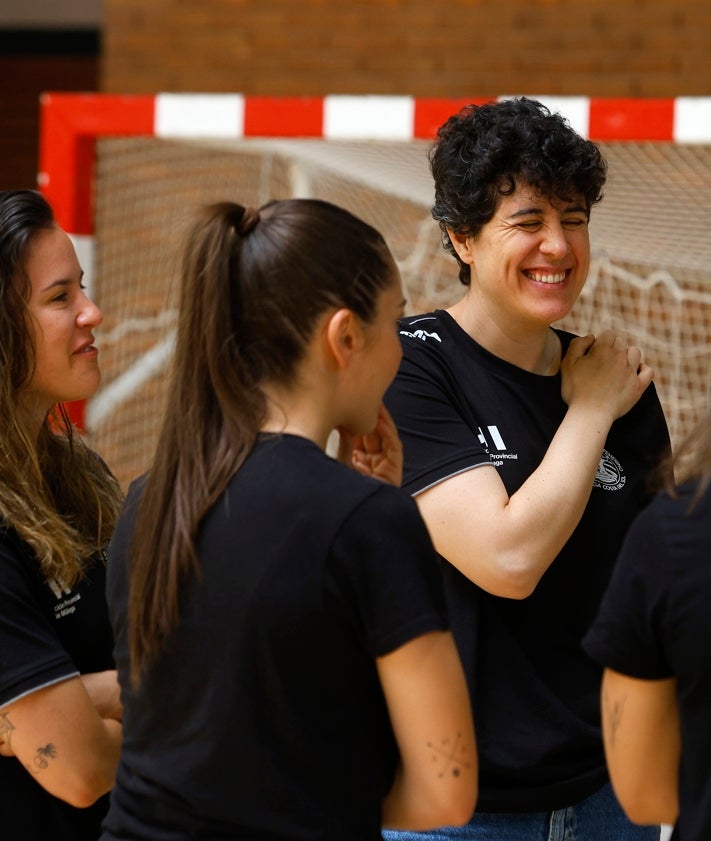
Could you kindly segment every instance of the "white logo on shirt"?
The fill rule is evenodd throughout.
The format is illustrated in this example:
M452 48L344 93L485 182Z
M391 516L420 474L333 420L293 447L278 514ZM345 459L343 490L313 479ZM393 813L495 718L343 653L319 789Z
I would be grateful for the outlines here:
M618 459L604 448L593 484L595 487L610 491L616 491L621 489L626 483L626 478L623 474L621 465Z
M506 450L506 446L496 425L489 425L487 428L492 441L497 450L502 451ZM478 429L478 439L485 449L489 450L490 446L480 426Z
M488 425L486 428L487 436L480 426L478 432L477 438L484 449L489 456L492 466L498 467L502 466L505 460L518 460L518 454L506 452L507 448L502 436L496 425ZM495 449L492 453L492 444Z
M61 599L65 595L71 594L71 590L61 578L52 578L47 582L54 595L57 599Z
M48 581L48 585L58 602L54 606L54 611L55 619L59 619L72 614L76 611L76 604L81 598L81 593L72 593L72 591L61 578L53 578Z
M402 330L401 329L400 334L413 338L417 338L425 342L428 339L434 339L441 343L442 340L436 332L428 332L422 329L418 329L413 332Z

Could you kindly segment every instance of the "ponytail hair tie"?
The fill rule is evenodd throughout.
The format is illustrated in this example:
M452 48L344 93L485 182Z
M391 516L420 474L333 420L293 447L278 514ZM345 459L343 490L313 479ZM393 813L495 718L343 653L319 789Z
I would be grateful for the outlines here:
M260 220L260 215L258 210L252 207L246 207L238 225L235 226L238 234L242 237L244 237L250 233Z

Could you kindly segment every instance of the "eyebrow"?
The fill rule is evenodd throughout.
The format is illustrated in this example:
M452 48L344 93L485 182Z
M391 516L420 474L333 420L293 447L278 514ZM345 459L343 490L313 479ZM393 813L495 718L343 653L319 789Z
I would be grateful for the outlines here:
M542 208L534 205L532 206L526 207L512 213L508 218L510 219L514 219L542 212ZM576 205L569 205L563 208L561 212L568 213L573 213L577 212L587 214L587 209L585 206L574 204Z
M42 293L50 291L55 288L65 286L71 285L75 281L71 278L61 278L51 282L40 290ZM82 269L79 276L79 284L84 279L85 274Z

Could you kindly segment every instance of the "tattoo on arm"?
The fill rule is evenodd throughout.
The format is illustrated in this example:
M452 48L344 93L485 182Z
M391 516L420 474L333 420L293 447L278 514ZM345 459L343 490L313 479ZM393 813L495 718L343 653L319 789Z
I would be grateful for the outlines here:
M49 743L45 745L38 747L31 764L25 764L25 768L34 774L37 774L48 767L50 759L55 759L57 755L57 750L55 744ZM0 716L0 742L5 742L9 747L11 744L11 735L15 728L6 713Z
M463 743L461 733L458 732L454 740L449 737L442 738L439 743L427 742L427 746L431 752L431 760L435 765L435 769L439 778L443 777L447 774L456 777L460 776L462 769L471 767L471 763L467 755L467 748Z
M48 745L38 747L35 756L33 757L32 764L34 767L27 765L26 766L32 773L37 774L42 770L46 769L49 764L48 759L56 759L57 753L56 747L51 743L46 744Z
M9 747L11 744L11 735L15 728L11 721L9 719L7 714L2 714L0 717L0 742L6 742Z
M32 759L32 764L25 764L25 768L34 774L38 774L49 766L49 759L57 759L57 748L50 741L45 745L40 745ZM6 742L9 748L12 739L12 733L16 726L7 718L7 713L3 713L0 717L0 743Z
M623 697L613 702L606 692L604 695L604 713L610 747L614 747L617 732L621 723L624 710L625 698Z

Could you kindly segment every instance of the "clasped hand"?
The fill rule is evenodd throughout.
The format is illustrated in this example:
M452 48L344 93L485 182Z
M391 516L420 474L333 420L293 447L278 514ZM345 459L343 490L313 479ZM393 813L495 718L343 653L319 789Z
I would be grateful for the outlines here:
M374 430L364 435L355 435L342 428L338 429L340 440L338 452L338 460L365 475L370 476L399 487L402 481L403 457L402 445L394 421L385 406L381 404Z

